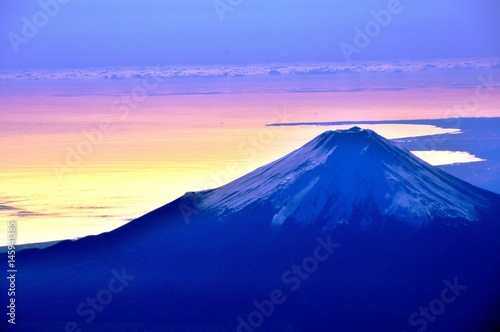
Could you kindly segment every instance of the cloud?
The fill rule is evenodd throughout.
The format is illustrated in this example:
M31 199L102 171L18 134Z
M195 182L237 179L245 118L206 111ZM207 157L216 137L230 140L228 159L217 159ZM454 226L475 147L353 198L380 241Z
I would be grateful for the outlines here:
M19 210L13 215L20 217L37 216L45 216L46 214L39 213L31 211L25 210Z
M38 216L43 216L47 214L40 213L31 211L18 208L13 206L2 204L0 204L0 211L6 211L6 215L9 217L17 217Z
M462 58L456 59L417 60L407 61L355 61L348 63L343 62L317 63L280 63L243 65L205 66L175 66L143 67L117 67L107 68L71 69L43 70L6 70L0 71L0 80L8 81L15 80L72 80L76 79L91 80L102 79L111 80L134 79L145 79L153 77L164 78L196 78L268 76L287 75L327 75L347 73L399 73L433 71L451 71L477 69L495 70L500 68L500 58Z
M17 209L11 206L4 205L0 204L0 210L17 210Z

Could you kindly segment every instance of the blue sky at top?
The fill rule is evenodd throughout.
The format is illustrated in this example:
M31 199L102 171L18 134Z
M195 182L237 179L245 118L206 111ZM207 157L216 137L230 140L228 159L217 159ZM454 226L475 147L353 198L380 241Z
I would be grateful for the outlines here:
M39 15L42 3L51 3L57 0L35 1L3 1L0 5L0 68L45 68L176 65L183 64L236 64L305 61L346 61L339 45L344 42L354 45L355 27L364 30L367 23L373 20L372 11L378 12L387 8L391 0L232 0L232 10L224 12L222 21L214 7L214 0L144 0L140 1L122 0L61 0L56 12L44 22L44 17ZM400 0L402 12L391 17L390 22L372 37L368 46L361 48L359 54L353 54L352 59L366 60L442 58L457 57L487 57L500 55L500 0ZM26 20L33 24L34 16L40 21L36 32L28 29L29 37L23 36L23 30ZM24 38L15 52L11 42L14 35ZM219 0L229 5L231 0Z

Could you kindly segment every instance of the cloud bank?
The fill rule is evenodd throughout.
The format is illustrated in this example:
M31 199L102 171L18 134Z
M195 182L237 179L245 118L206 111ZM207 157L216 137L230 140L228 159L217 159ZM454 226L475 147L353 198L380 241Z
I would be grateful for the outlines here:
M81 69L65 69L47 70L43 69L29 70L0 70L0 80L71 80L80 79L87 80L104 79L109 80L132 79L142 79L151 77L166 78L240 77L292 75L317 75L351 73L406 73L430 71L456 71L476 69L495 70L500 68L500 58L461 58L457 59L418 60L398 61L354 61L349 63L341 62L297 63L283 63L240 65L231 65L183 66L129 67L95 68Z

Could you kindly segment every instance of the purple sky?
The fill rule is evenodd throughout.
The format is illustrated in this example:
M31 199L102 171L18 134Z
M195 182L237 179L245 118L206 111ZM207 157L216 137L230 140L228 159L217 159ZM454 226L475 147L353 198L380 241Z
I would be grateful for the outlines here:
M452 57L488 57L500 55L500 44L497 39L500 34L500 2L496 0L367 0L351 1L329 0L254 0L230 1L239 5L229 5L227 0L146 0L140 1L122 0L94 1L72 0L42 0L38 1L3 1L0 5L0 68L47 68L161 65L196 64L238 64L301 61L335 61L380 59L412 59Z

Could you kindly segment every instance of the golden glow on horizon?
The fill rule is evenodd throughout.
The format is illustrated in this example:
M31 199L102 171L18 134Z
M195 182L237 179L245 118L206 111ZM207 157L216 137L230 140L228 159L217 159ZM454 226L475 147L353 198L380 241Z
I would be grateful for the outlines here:
M122 119L108 110L115 97L105 96L79 96L71 97L41 96L37 98L7 98L0 115L2 149L5 156L1 163L1 204L8 207L0 210L1 226L14 218L21 224L18 239L19 243L47 241L100 233L118 226L174 199L186 192L217 187L285 154L298 147L325 130L349 128L353 126L266 127L265 124L284 122L439 118L454 100L462 100L464 95L457 96L445 91L436 102L434 92L418 91L391 91L382 93L366 92L361 99L358 94L340 93L311 93L306 96L296 93L201 96L152 96ZM376 131L388 138L443 133L441 129L430 126L362 125ZM98 124L103 118L112 116L113 128L99 133ZM485 103L486 115L498 115L498 110ZM70 157L70 151L76 151L79 146L86 153ZM90 144L87 132L96 142ZM0 234L0 246L6 241ZM382 105L379 100L389 100Z

